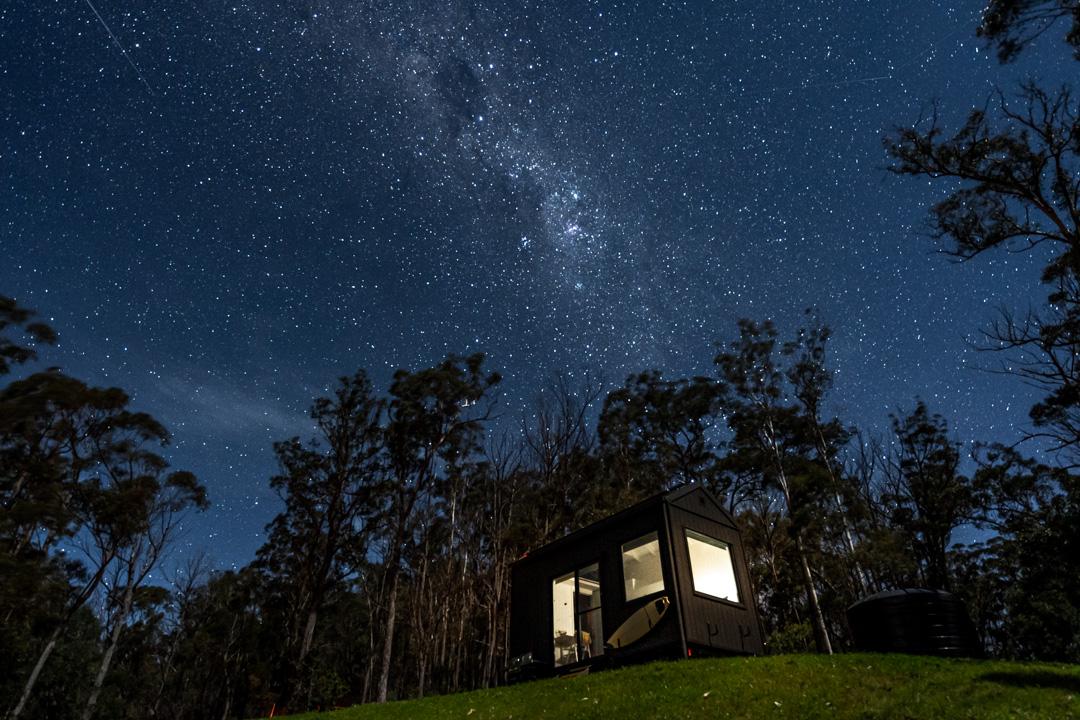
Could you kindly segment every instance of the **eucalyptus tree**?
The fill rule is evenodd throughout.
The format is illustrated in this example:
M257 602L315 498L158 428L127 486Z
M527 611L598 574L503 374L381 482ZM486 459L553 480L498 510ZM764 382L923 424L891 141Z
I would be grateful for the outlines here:
M819 465L824 468L828 481L825 491L831 497L833 504L831 516L837 519L838 529L857 589L864 593L868 591L868 582L858 560L855 538L855 523L851 516L858 513L859 497L856 486L845 473L839 453L854 435L854 430L844 426L837 418L827 419L823 416L825 396L833 388L833 377L827 366L827 346L832 334L831 329L820 321L813 309L805 311L807 325L798 329L796 339L785 343L781 352L788 360L785 376L791 388L792 394L802 408L802 416L813 439Z
M602 500L599 488L609 479L608 474L601 473L596 457L597 441L595 430L590 424L595 405L602 393L600 384L586 381L575 388L565 375L556 375L536 393L526 419L521 424L518 462L520 474L525 481L523 491L530 499L522 504L523 513L519 516L522 532L531 533L526 546L536 546L551 541L593 520L597 502Z
M307 678L306 662L311 651L320 612L332 591L341 590L365 560L377 500L373 495L380 478L381 466L383 401L376 396L365 372L358 371L351 377L341 377L332 397L315 399L310 414L318 435L305 444L298 436L273 445L281 472L270 480L285 507L268 526L268 540L258 553L257 565L272 577L284 596L284 671L283 704L289 701Z
M470 488L471 495L467 503L473 516L472 524L480 547L477 556L479 583L479 601L484 612L480 680L480 687L489 687L497 682L509 661L507 639L509 624L510 570L513 562L533 539L523 537L522 529L527 511L528 492L527 477L521 466L521 446L504 433L486 443L484 470Z
M930 413L925 403L919 401L912 412L902 417L893 416L895 447L890 463L890 479L882 499L891 514L891 526L902 533L909 549L918 564L922 582L926 587L949 590L953 587L949 563L949 552L955 531L976 517L978 499L970 479L960 472L961 444L949 438L947 422L939 415Z
M1034 41L1063 20L1068 26L1065 37L1065 42L1074 48L1074 55L1080 60L1080 0L989 0L978 28L978 34L997 47L999 59L1003 62L1009 62Z
M27 705L38 677L73 617L94 597L118 562L128 560L141 567L149 551L157 562L171 533L152 537L145 535L161 528L149 525L154 512L163 509L156 504L162 493L184 492L196 506L204 503L201 486L187 473L164 474L169 464L154 450L168 443L166 428L148 414L129 410L129 397L118 388L95 388L51 370L10 384L0 392L0 441L5 459L4 519L2 532L14 566L30 572L46 567L65 574L66 580L52 582L45 591L60 594L55 614L44 623L50 628L10 716L19 717ZM83 552L64 552L63 544Z
M160 587L148 588L148 579L160 566L178 535L181 521L189 509L205 510L209 506L205 489L191 473L184 471L170 471L167 463L161 457L132 439L117 444L115 455L103 462L103 473L91 481L92 511L87 520L87 539L77 538L89 549L86 553L96 564L109 567L110 580L106 599L108 614L108 634L104 652L82 715L83 720L93 717L103 684L111 666L120 640L135 607L136 599L151 590L165 592Z
M964 262L990 252L1032 253L1043 265L1041 280L1047 292L1043 306L1019 314L1005 308L985 332L985 348L1007 353L1000 370L1017 375L1043 391L1044 397L1029 410L1033 428L1027 435L1049 441L1067 462L1080 463L1080 107L1067 86L1051 92L1027 81L1013 100L999 91L984 107L972 110L958 131L946 134L935 111L928 121L897 129L884 142L894 161L892 172L948 184L947 194L931 209L931 224L946 253Z
M499 375L483 370L483 355L475 354L467 357L450 356L434 367L418 371L399 370L395 373L387 404L383 435L383 463L382 484L379 490L379 519L383 545L384 591L383 635L376 694L377 702L387 701L396 625L398 620L398 597L406 546L415 543L426 506L436 502L450 480L479 460L482 452L483 424L492 410L491 390L500 380Z
M699 483L726 497L728 493L718 454L718 443L723 433L717 406L718 388L714 379L700 377L667 381L655 370L628 377L623 386L607 395L598 424L602 454L616 473L625 475L625 479L620 485L632 493L631 499L638 499L682 483Z
M55 344L57 335L51 326L37 319L37 312L20 305L12 298L0 294L0 375L8 374L15 365L20 365L36 359L37 355L35 348L37 344Z
M786 377L778 343L778 333L772 321L739 320L739 338L721 347L715 361L719 377L720 404L731 432L728 444L728 462L734 461L743 467L755 468L759 479L759 493L779 492L792 543L816 646L819 652L832 653L832 645L821 605L812 563L828 505L828 472L817 452L818 440ZM771 512L773 503L765 503Z
M973 480L973 490L980 499L977 524L994 533L977 548L979 578L975 578L989 601L986 632L992 648L1002 655L1022 659L1041 659L1075 663L1080 661L1080 605L1075 601L1080 595L1080 475L1022 455L1014 448L998 444L979 448L976 457L978 464ZM960 589L969 596L968 586Z

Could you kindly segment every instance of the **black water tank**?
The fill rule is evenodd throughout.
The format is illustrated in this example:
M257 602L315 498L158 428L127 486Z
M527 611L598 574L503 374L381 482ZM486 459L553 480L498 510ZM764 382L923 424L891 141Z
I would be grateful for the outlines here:
M896 652L957 657L980 657L982 653L974 627L963 603L952 594L941 590L917 589L903 589L877 593L854 604L847 611L856 649L868 652Z

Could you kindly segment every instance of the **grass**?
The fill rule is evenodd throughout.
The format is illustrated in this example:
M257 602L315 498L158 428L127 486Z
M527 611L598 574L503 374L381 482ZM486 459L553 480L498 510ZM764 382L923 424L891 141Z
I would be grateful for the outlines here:
M553 679L488 690L291 716L290 720L470 720L613 718L670 720L818 718L834 720L909 719L976 719L981 720L1043 718L1054 720L1080 718L1080 665L961 660L899 655L843 654L830 657L801 655L660 662L566 679Z

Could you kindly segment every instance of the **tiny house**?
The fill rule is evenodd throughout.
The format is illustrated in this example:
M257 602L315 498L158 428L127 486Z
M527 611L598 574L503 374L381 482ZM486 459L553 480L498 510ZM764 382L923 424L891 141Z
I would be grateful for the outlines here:
M512 566L509 647L511 680L572 672L593 666L707 654L761 654L762 639L739 533L733 518L711 494L700 486L688 485L655 496L526 554Z

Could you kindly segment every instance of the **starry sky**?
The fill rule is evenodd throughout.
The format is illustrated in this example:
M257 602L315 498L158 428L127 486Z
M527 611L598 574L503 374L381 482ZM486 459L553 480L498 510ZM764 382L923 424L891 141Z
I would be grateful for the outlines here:
M887 174L881 136L892 126L915 123L937 97L942 118L953 127L999 83L1007 87L1030 75L1060 83L1076 68L1057 37L1004 68L975 36L980 0L933 1L485 2L10 0L0 7L0 292L40 311L62 334L43 360L91 383L118 385L172 430L171 462L196 473L209 488L214 508L186 524L185 549L206 549L224 567L250 561L279 503L267 485L275 469L270 443L309 431L306 408L341 376L365 367L384 389L394 369L427 367L449 353L485 352L504 377L501 406L512 423L553 372L619 384L627 374L655 366L672 377L710 372L713 341L734 337L737 317L773 318L787 330L813 305L834 328L832 412L867 429L886 429L889 415L922 397L966 438L1014 439L1034 396L1020 382L978 370L992 361L968 346L998 306L1022 308L1041 299L1037 257L1000 255L957 266L938 254L927 235L926 208L948 188Z

